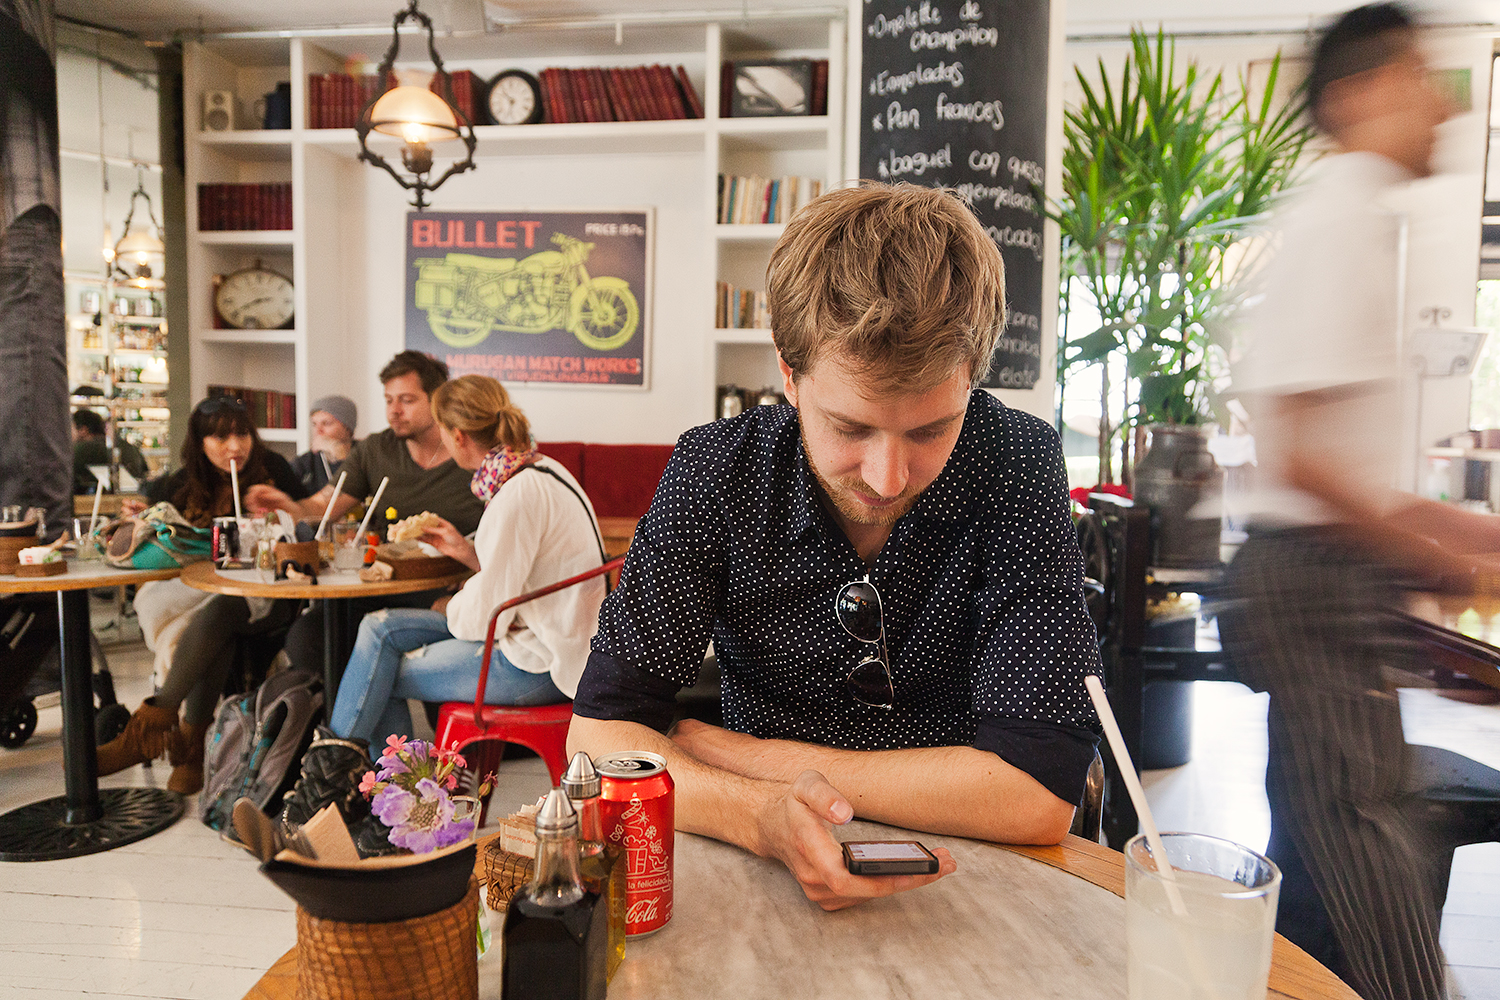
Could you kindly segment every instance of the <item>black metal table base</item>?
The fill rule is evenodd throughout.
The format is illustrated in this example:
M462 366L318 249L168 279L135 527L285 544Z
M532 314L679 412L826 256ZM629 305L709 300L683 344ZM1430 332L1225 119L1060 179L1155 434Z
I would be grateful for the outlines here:
M173 792L151 788L104 789L98 793L103 812L101 818L81 823L67 823L69 808L65 795L28 804L0 816L0 862L44 861L76 857L112 849L150 836L175 823L184 811L184 799Z

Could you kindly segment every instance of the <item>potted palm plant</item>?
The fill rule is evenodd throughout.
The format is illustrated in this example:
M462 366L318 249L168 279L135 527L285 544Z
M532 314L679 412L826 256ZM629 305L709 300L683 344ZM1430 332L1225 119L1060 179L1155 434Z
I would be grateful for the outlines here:
M1275 95L1281 70L1280 54L1272 61L1261 97L1253 97L1243 77L1237 93L1226 88L1222 72L1208 78L1191 59L1178 67L1174 40L1159 30L1153 37L1137 29L1131 34L1131 51L1114 79L1100 59L1097 82L1076 68L1082 101L1066 110L1062 195L1048 210L1063 235L1062 334L1057 354L1058 382L1065 394L1070 376L1099 364L1103 408L1099 433L1099 482L1114 483L1115 455L1123 484L1135 487L1147 433L1155 425L1180 438L1199 438L1195 429L1226 418L1214 386L1226 371L1229 326L1247 295L1245 278L1255 265L1254 240L1274 199L1289 186L1311 132L1298 99L1278 106ZM1111 386L1112 372L1123 373L1123 385Z

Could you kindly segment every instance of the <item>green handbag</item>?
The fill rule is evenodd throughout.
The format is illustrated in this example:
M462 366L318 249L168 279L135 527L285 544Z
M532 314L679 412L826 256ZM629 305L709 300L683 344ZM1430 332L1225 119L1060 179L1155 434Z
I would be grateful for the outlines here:
M172 569L209 558L211 549L211 530L196 527L186 521L172 504L163 501L134 516L120 519L105 527L99 534L104 543L104 558L109 565L125 569Z

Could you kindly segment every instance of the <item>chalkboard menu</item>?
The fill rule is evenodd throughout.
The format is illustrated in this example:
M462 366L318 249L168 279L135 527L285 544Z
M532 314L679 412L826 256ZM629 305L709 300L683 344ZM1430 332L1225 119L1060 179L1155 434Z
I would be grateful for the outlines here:
M860 140L860 177L893 183L904 182L949 188L968 203L1000 247L1005 265L1010 319L995 354L987 386L1020 389L1032 388L1041 374L1041 330L1043 256L1042 213L1032 185L1042 188L1044 168L1050 13L1048 0L923 0L919 3L865 0L862 30L863 69Z

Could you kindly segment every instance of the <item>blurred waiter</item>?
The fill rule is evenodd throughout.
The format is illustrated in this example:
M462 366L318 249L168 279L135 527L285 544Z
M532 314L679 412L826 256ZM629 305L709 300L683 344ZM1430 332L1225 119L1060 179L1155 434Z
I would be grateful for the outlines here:
M0 0L0 430L0 505L19 504L46 508L49 535L55 535L71 516L71 449L67 391L64 300L61 249L59 156L53 0Z
M1382 206L1382 198L1398 185L1429 174L1437 127L1449 113L1446 101L1433 86L1411 17L1395 4L1376 4L1349 11L1327 29L1315 51L1307 88L1313 119L1339 150L1315 167L1315 178L1282 219L1282 248L1268 269L1265 303L1251 324L1243 362L1235 367L1234 385L1251 414L1260 468L1249 539L1229 570L1232 601L1220 619L1226 651L1246 684L1269 693L1267 791L1272 813L1271 856L1285 873L1277 929L1347 980L1365 1000L1442 1000L1446 995L1438 931L1454 845L1492 837L1493 806L1445 804L1436 789L1500 792L1500 775L1457 755L1404 744L1398 699L1384 685L1382 667L1418 666L1388 612L1400 604L1404 579L1439 577L1465 584L1492 568L1500 542L1500 519L1468 513L1395 489L1403 450L1400 331L1402 217Z

